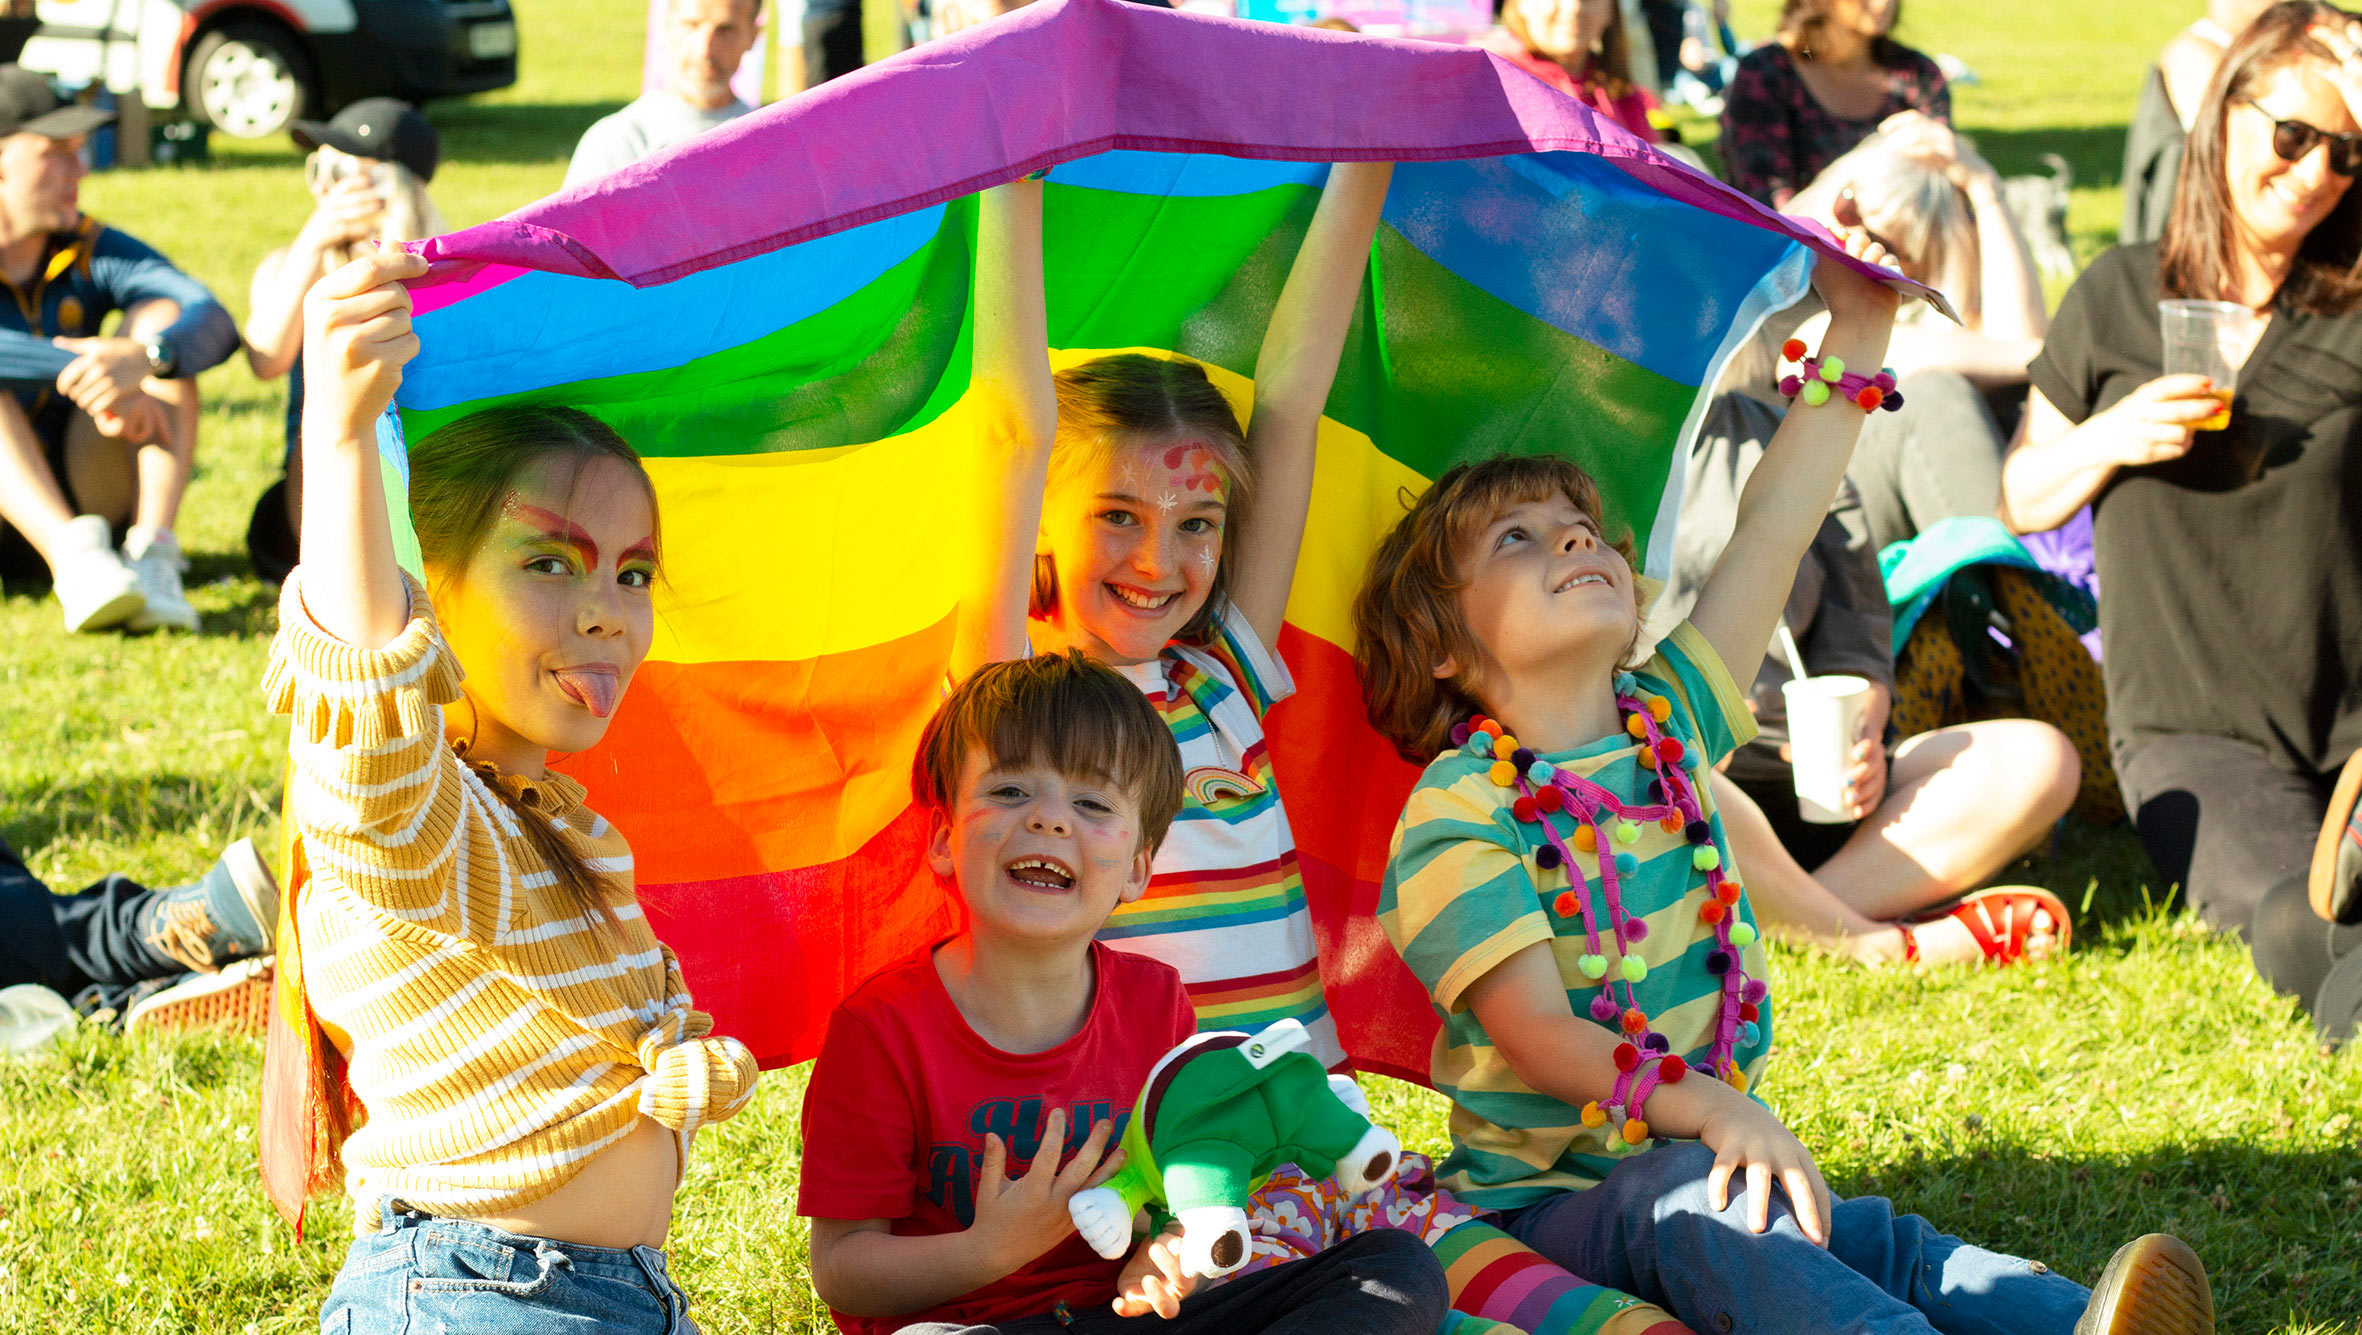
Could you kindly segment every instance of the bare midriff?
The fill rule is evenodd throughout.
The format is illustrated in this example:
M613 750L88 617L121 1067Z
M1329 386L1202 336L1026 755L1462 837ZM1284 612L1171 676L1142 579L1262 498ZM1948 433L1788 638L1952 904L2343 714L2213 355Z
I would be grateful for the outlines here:
M678 1136L669 1129L643 1115L623 1139L600 1153L582 1171L555 1192L513 1212L495 1216L469 1216L476 1221L508 1232L597 1247L626 1248L637 1246L662 1247L667 1236L675 1191L684 1171Z

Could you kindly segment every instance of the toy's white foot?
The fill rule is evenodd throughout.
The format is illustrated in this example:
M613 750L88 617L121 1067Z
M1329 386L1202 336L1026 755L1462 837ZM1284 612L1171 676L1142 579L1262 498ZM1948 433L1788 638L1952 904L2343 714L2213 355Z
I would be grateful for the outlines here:
M1115 1260L1127 1255L1132 1239L1132 1214L1126 1210L1121 1196L1111 1189L1100 1187L1077 1192L1069 1201L1069 1213L1078 1234L1102 1259Z
M1242 1208L1209 1206L1183 1210L1176 1217L1183 1227L1179 1259L1185 1273L1205 1277L1226 1275L1240 1268L1248 1258L1250 1251L1250 1217Z
M1345 1106L1365 1120L1371 1120L1372 1109L1363 1090L1351 1077L1337 1074L1330 1074L1327 1078L1330 1089Z
M1400 1161L1401 1147L1394 1134L1382 1127L1372 1125L1351 1152L1337 1161L1335 1175L1343 1191L1350 1196L1360 1195L1381 1185L1392 1177Z

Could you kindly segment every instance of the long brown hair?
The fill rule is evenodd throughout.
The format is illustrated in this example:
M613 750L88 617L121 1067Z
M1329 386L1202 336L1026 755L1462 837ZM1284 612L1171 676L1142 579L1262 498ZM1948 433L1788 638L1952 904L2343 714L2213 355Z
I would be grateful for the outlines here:
M2228 179L2226 146L2230 108L2252 95L2263 79L2308 57L2334 64L2332 53L2305 34L2314 22L2345 22L2354 16L2313 0L2290 0L2267 9L2232 43L2208 88L2193 122L2159 252L2159 292L2166 297L2222 300L2236 289L2236 220ZM2308 232L2274 299L2277 306L2314 315L2341 316L2362 305L2362 191L2349 186L2335 208Z
M1422 765L1448 746L1451 727L1481 708L1470 666L1482 660L1482 651L1462 616L1457 596L1469 583L1461 571L1463 550L1508 507L1561 495L1607 529L1609 523L1596 482L1578 465L1557 456L1512 456L1451 468L1414 502L1373 554L1354 604L1356 663L1370 723L1407 759ZM1608 543L1637 571L1636 552L1628 536L1617 536ZM1450 678L1437 678L1435 665L1450 660L1463 669Z
M1243 431L1234 411L1197 362L1131 353L1100 357L1056 374L1057 427L1050 466L1053 476L1065 476L1100 461L1117 448L1187 439L1205 445L1215 457L1226 484L1220 559L1203 605L1175 637L1184 642L1206 641L1228 602L1232 557L1249 508L1253 481ZM1035 618L1049 615L1057 608L1058 575L1050 555L1040 554L1036 559L1029 611Z
M1601 36L1599 50L1589 61L1586 72L1609 98L1624 98L1633 92L1629 39L1626 33L1622 6L1619 0L1610 0L1610 19ZM1495 0L1500 25L1529 52L1537 52L1517 0Z
M1816 60L1815 40L1829 20L1830 0L1785 0L1773 37L1800 60ZM1900 25L1903 14L1899 0L1887 32L1870 41L1871 58L1880 65L1893 66L1901 63L1908 49L1890 35Z
M574 463L577 478L583 465L602 458L625 464L646 491L659 553L662 541L653 486L637 453L608 425L576 409L542 405L511 405L479 411L443 426L411 446L408 499L423 559L443 585L456 582L488 534L519 472L542 459L555 458ZM620 928L608 895L580 853L552 827L548 816L530 811L521 786L490 773L484 786L502 800L568 900L612 931Z

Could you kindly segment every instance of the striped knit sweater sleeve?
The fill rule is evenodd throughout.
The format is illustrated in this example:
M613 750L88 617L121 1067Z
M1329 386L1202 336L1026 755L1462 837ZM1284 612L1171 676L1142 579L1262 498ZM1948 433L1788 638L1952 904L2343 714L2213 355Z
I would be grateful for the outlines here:
M292 715L289 809L312 872L295 910L307 990L324 1030L348 1059L347 1074L366 1116L343 1150L359 1229L376 1227L376 1201L389 1195L434 1213L481 1216L512 1211L553 1192L646 1117L682 1133L732 1115L751 1097L758 1072L750 1052L694 1009L676 957L655 939L633 893L633 858L623 835L582 804L582 787L561 775L530 781L470 769L444 739L442 706L459 698L460 671L440 639L425 590L410 582L412 618L391 644L364 651L329 637L303 608L300 569L287 580L265 691L272 709ZM579 855L604 890L606 915L571 898L528 838L519 821L545 820Z

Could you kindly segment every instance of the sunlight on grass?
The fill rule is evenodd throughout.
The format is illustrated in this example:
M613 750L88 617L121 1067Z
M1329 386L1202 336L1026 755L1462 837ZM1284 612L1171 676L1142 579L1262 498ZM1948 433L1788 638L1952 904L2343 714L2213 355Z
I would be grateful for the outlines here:
M1816 1149L1837 1191L1880 1193L1962 1235L2090 1279L2119 1240L2152 1228L2187 1236L2214 1270L2228 1333L2352 1334L2362 1292L2362 1058L2323 1056L2293 1008L2254 979L2243 949L2177 913L2128 834L2070 825L2045 855L2004 875L2051 886L2078 910L2078 949L2063 963L1999 973L1875 974L1788 951L1775 952L1779 1048L1762 1091ZM162 883L192 875L230 838L273 832L286 730L258 700L275 594L246 570L242 537L250 504L279 470L282 394L235 363L208 374L201 460L181 528L207 633L193 637L62 637L46 589L14 584L0 604L0 828L59 889L120 869ZM344 1249L350 1210L320 1201L299 1244L264 1204L253 1170L258 1043L215 1036L140 1042L86 1030L0 1074L0 1331L308 1331ZM2086 258L2114 240L2121 130L2151 53L2196 4L1911 1L1902 36L1924 49L1959 53L1983 80L1957 93L1958 118L2005 171L2031 171L2044 150L2074 162L2076 250ZM448 151L433 192L456 225L482 221L555 189L579 130L637 92L641 0L520 0L524 81L497 96L432 108ZM829 1330L805 1277L805 1231L794 1215L804 1074L773 1072L746 1113L702 1135L671 1246L701 1324L717 1333ZM291 145L218 141L212 165L93 177L87 206L173 255L242 314L252 266L300 225L307 202ZM1375 1079L1373 1101L1412 1148L1446 1150L1445 1104L1427 1090ZM1767 33L1777 0L1739 0L1741 33ZM1692 120L1684 136L1710 140L1713 126Z

